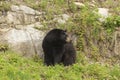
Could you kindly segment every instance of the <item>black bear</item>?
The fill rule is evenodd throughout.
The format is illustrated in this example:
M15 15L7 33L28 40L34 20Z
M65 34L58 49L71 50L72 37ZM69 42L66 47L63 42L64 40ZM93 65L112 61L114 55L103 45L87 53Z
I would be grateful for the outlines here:
M74 47L72 43L73 42L67 42L64 46L64 51L62 59L62 63L63 61L64 66L68 66L73 64L74 62L75 64L76 58L76 52Z
M60 63L62 62L65 66L68 65L72 65L70 64L74 63L74 60L72 56L75 56L71 54L73 53L71 52L73 52L74 55L75 51L74 53L74 49L72 45L73 44L68 41L68 36L66 31L61 29L54 29L49 32L47 34L43 40L42 46L44 53L44 62L47 66L52 65L56 65L54 64ZM70 56L68 59L67 56ZM70 51L71 53L69 53Z

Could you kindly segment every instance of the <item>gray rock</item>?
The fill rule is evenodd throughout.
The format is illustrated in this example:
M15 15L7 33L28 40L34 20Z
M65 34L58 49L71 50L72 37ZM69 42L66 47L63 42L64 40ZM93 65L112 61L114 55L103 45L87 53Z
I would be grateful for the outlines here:
M70 17L70 16L66 14L62 14L62 16L63 20L67 21Z
M110 10L106 8L98 8L98 14L102 15L101 16L101 18L99 19L101 22L105 20L109 15L108 11Z
M66 21L60 18L60 19L57 20L58 23L62 24L66 23Z
M6 18L5 16L6 20L6 23L11 24L18 25L23 24L21 25L34 23L36 22L35 18L36 17L32 15L28 15L23 13L12 12L8 12Z
M0 24L7 22L6 21L5 17L4 16L0 16Z
M41 48L43 37L44 39L45 32L35 29L34 27L43 27L40 22L39 19L41 13L40 12L26 6L22 5L18 6L16 5L12 5L11 7L11 11L8 11L6 16L1 16L0 19L0 43L4 44L5 43L9 45L10 49L11 49L16 52L21 54L22 55L29 57L33 56L34 55L39 55L41 58L43 54L42 47Z
M55 19L54 17L53 21L57 21L59 24L63 24L67 22L66 21L70 18L70 16L66 14L62 14L62 15L55 16Z
M2 40L3 42L2 43L6 43L4 42L5 40L7 44L8 43L9 46L13 51L17 52L22 55L27 57L31 57L35 55L39 55L41 57L43 56L42 45L42 41L44 37L45 33L45 32L37 30L33 28L35 26L33 25L29 25L20 29L13 29L13 28L9 30L5 33L1 35L0 36L3 40Z
M35 10L29 7L23 5L19 5L21 6L19 7L21 11L22 11L26 14L36 15L35 14Z
M46 14L44 12L40 12L35 10L35 14L37 15Z
M15 5L12 5L11 8L12 11L16 11L16 12L20 10L19 6Z
M22 17L22 15L14 13L15 12L8 12L6 18L6 23L9 24L21 24L20 19L19 21L19 17L22 18L21 15Z
M78 8L83 7L84 7L86 6L82 3L78 2L74 2L74 3Z
M0 28L1 30L6 29L8 30L10 27L11 26L4 23L2 23L1 25L0 23Z
M16 5L12 5L11 8L12 11L16 12L20 12L21 11L26 14L33 15L41 15L43 13L38 11L37 11L27 6L23 5L18 6Z

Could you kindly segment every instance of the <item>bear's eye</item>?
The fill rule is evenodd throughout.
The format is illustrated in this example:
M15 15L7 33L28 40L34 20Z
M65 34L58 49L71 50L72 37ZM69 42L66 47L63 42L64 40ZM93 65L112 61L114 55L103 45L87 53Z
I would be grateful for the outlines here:
M67 32L67 30L62 31L63 34L66 34Z
M68 35L67 34L66 32L63 32L62 35L64 38L65 39L66 39Z
M67 36L67 34L64 30L62 33L62 35Z

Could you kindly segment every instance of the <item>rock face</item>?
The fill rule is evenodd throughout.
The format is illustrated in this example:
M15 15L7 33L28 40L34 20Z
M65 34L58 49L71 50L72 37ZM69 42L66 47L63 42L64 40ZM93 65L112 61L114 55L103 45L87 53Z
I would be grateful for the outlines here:
M4 15L0 16L0 43L3 44L8 44L9 48L21 54L22 55L27 56L25 57L30 57L36 55L40 55L38 56L42 57L43 53L41 45L42 43L43 37L44 39L45 32L35 29L34 27L42 27L42 26L39 19L36 20L37 17L38 19L40 15L41 17L41 12L39 12L33 9L23 5L16 6L18 5L12 5L11 7L11 11L9 11L8 10L7 15Z
M16 30L18 29L11 29L2 35L0 36L2 39L3 43L8 43L9 46L12 50L17 52L21 54L22 55L27 56L25 57L30 57L35 55L39 55L41 58L43 54L42 51L43 53L42 49L41 44L45 34L43 31L40 31L33 28L35 26L31 25L26 26L28 27L23 27L23 28Z

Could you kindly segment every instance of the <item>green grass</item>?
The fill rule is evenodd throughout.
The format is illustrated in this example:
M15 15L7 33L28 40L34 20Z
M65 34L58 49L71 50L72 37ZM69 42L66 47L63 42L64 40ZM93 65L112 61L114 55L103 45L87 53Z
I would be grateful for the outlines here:
M72 66L65 67L62 65L50 66L48 67L44 65L42 60L41 59L36 61L32 58L26 58L19 55L11 51L7 51L6 53L0 53L0 80L119 80L120 78L120 66L116 64L116 65L113 66L105 63L106 64L101 64L97 62L93 62L91 63L86 59L78 53L79 54L78 57L76 64L75 64Z

